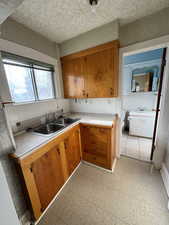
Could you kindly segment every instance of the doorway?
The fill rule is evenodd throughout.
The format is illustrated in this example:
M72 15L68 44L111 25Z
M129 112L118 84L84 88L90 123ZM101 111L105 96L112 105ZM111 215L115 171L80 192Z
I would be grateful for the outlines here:
M166 55L166 48L159 48L151 50L139 52L134 54L123 55L122 62L122 111L121 142L121 147L120 151L121 155L122 155L136 159L150 162L153 157L156 135L160 106L160 101L163 79L164 67L164 63Z

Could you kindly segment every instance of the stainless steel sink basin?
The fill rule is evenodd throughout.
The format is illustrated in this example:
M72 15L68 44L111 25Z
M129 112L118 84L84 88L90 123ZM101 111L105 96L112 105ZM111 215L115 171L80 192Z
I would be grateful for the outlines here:
M34 129L34 132L47 135L50 134L54 133L63 129L64 128L66 127L64 126L59 124L51 123L49 124L45 124L38 127Z
M68 118L68 117L66 118L62 117L58 119L53 121L46 124L44 124L32 130L35 132L42 135L50 135L54 133L58 132L68 126L74 123L80 119L76 119Z
M66 126L78 121L79 119L65 118L61 118L57 120L56 119L55 123L64 125L65 126Z

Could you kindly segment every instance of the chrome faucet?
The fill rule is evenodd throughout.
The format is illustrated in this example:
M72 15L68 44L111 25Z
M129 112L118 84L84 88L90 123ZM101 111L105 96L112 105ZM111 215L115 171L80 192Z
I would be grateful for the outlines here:
M48 113L46 113L46 123L49 123L50 121L50 114Z
M65 126L65 117L64 119L63 115L62 115L58 117L59 123L60 124L64 126Z

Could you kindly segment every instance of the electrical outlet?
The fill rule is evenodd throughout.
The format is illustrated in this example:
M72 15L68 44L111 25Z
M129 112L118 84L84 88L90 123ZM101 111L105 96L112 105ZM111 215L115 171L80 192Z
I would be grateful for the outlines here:
M21 126L21 122L16 122L16 126L19 127Z

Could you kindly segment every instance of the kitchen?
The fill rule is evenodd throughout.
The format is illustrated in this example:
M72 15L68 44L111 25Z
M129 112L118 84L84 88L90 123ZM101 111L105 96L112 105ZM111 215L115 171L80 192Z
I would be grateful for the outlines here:
M2 117L3 133L5 129L8 134L4 134L4 143L9 145L8 150L4 147L1 155L3 168L5 172L15 209L22 224L53 224L77 224L82 219L84 224L101 223L107 219L107 224L139 224L139 218L128 218L127 214L133 209L127 207L132 201L133 205L138 203L130 198L131 192L125 182L125 177L129 176L129 182L144 185L151 173L144 174L143 180L138 181L137 169L144 168L149 172L152 165L156 168L159 157L155 151L155 160L149 164L133 160L120 156L121 110L121 58L122 50L121 46L123 42L119 30L119 22L116 20L99 27L95 26L86 32L78 31L74 37L75 29L69 29L69 38L56 39L56 33L50 33L52 41L36 32L29 26L21 23L21 11L26 12L29 7L26 0L1 26L0 48L1 52L1 87ZM156 200L160 206L161 217L159 217L165 225L168 218L167 209L167 198L160 174L155 168L152 177L153 181L148 189L149 197L143 191L142 195L154 204ZM159 198L164 198L164 202L150 197L151 190L158 192L159 184L161 192ZM123 208L117 204L113 204L112 197L118 201L125 200ZM156 220L155 213L156 205L152 216L146 216L145 221ZM89 10L93 9L89 1L84 7ZM167 41L160 41L154 45L167 45ZM103 7L101 2L94 8L97 14L97 7ZM124 210L122 216L116 210ZM69 206L69 202L73 203L75 208ZM100 213L104 208L104 214L102 218ZM156 183L156 175L161 181ZM109 209L113 209L114 213L109 213ZM60 5L56 5L56 10L59 10ZM136 169L135 174L128 174ZM126 188L127 194L123 188L123 183ZM49 6L46 3L40 7ZM93 16L93 11L87 12ZM98 210L95 215L95 205ZM45 15L41 14L42 21ZM65 3L65 7L71 7ZM145 44L142 48L148 48ZM124 197L121 200L119 194ZM43 30L47 29L44 24ZM104 186L99 185L103 182Z

